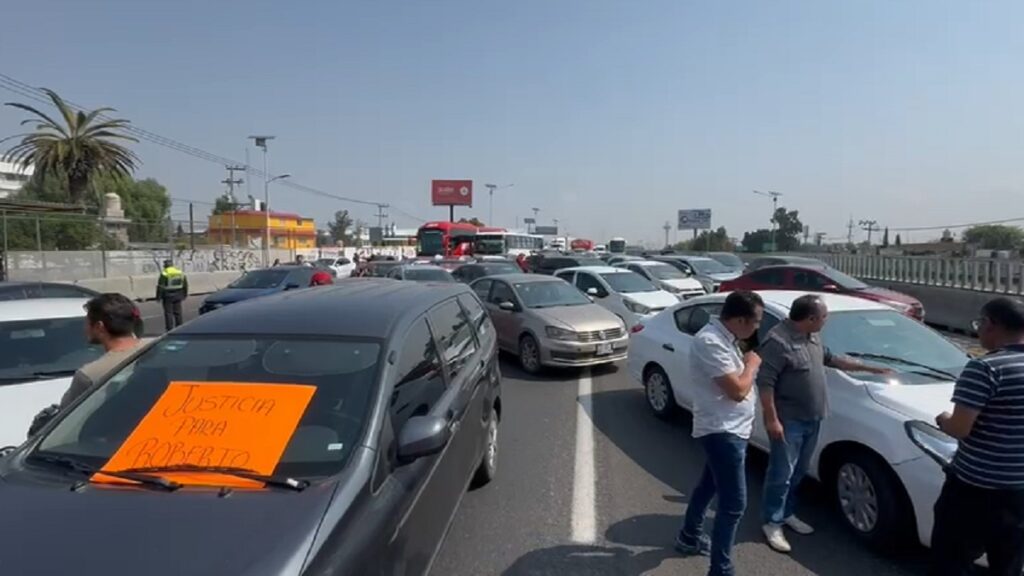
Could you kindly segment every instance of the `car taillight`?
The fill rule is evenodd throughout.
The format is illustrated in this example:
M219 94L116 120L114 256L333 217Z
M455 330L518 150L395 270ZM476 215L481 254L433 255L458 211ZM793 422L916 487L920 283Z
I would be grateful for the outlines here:
M637 324L633 326L630 330L630 333L637 333L643 330L645 326L641 323L637 323Z

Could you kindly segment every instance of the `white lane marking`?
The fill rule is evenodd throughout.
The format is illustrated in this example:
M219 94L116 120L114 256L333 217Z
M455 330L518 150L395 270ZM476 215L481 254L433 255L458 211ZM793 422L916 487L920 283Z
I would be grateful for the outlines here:
M591 394L592 384L589 368L581 376L578 384L575 455L572 519L572 542L587 544L596 542L596 513L595 468Z

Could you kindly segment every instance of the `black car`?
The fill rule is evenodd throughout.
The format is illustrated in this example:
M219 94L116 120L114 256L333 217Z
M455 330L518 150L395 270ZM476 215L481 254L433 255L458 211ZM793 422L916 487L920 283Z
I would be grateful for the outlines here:
M274 267L250 271L224 288L207 296L198 311L202 315L234 303L286 291L310 287L313 275L319 270L313 267L302 265L280 265Z
M512 274L521 273L522 271L518 265L512 262L506 261L483 261L475 263L466 264L452 271L452 274L457 280L468 284L482 277L503 274Z
M12 300L48 298L91 298L97 296L99 292L77 285L55 282L8 281L0 282L0 301Z
M403 264L401 261L393 260L371 260L365 264L366 274L369 277L387 277L391 270Z
M425 574L441 543L467 485L488 483L496 473L501 400L495 329L471 288L462 284L437 285L369 279L240 303L215 314L201 317L145 347L13 453L0 460L0 553L4 574L209 575L364 575ZM241 412L267 414L286 409L295 416L268 471L252 471L229 436ZM297 408L266 400L273 390L306 397ZM135 433L153 418L163 419L164 436ZM166 395L184 390L188 395L166 408ZM259 429L257 443L272 443L273 433ZM111 464L124 454L128 467Z
M603 260L593 257L567 256L544 256L533 261L530 265L532 272L543 274L553 274L558 270L571 267L590 266L608 266Z

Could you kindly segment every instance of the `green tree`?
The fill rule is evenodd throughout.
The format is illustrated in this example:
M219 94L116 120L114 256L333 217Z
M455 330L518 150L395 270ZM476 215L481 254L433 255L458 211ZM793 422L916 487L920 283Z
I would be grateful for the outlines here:
M102 247L115 247L107 238L95 215L88 214L8 213L7 218L7 238L9 250L78 250ZM26 184L12 199L23 203L46 202L65 202L64 179L59 176L36 176Z
M22 140L9 151L12 161L23 166L34 165L35 174L46 176L61 175L65 180L66 198L73 203L83 203L90 184L96 176L106 173L128 177L135 168L138 158L130 149L117 142L117 140L138 141L126 133L129 120L100 118L105 112L112 112L113 108L101 108L87 112L75 111L55 92L44 89L63 119L62 124L34 107L19 103L7 103L7 105L31 113L34 117L22 121L22 125L31 124L34 131L10 137Z
M741 244L746 251L756 253L768 251L768 246L771 241L771 231L768 229L759 229L752 232L745 232L741 240Z
M725 227L721 227L713 231L707 230L701 231L695 239L679 242L672 247L679 251L731 251L735 249L733 242L729 237Z
M787 211L783 206L776 209L772 220L776 223L775 240L777 250L782 251L789 251L796 250L800 245L800 237L803 232L803 223L799 220L798 210Z
M1002 225L979 225L966 229L963 234L963 239L966 243L974 244L983 249L1002 250L1008 250L1017 248L1024 244L1024 230L1016 226Z
M882 247L885 248L889 247L889 230L887 226L884 230L884 232L882 242Z
M95 194L98 200L108 193L113 192L120 197L126 218L131 220L128 231L130 240L134 242L156 243L168 241L168 221L171 205L171 201L166 188L154 179L135 180L129 177L105 175L98 178L94 184Z
M335 212L334 216L334 220L328 223L328 227L330 235L336 242L340 242L346 246L352 245L352 235L350 231L353 222L349 214L348 210L340 210Z
M902 244L901 237L899 233L898 232L895 238L895 246L901 246Z
M215 205L212 211L214 215L227 213L236 210L237 206L235 202L229 194L224 193L215 200Z
M463 223L470 224L477 227L483 227L486 225L480 220L476 216L469 218L460 218L457 223Z

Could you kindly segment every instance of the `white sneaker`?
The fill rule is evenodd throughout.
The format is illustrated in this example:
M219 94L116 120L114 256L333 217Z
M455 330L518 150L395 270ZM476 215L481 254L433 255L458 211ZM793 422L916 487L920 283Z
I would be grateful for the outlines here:
M777 552L788 553L792 550L784 534L781 525L766 524L761 527L770 547Z
M803 535L809 535L814 533L814 528L808 524L804 522L794 515L792 515L784 520L784 524L798 534Z

